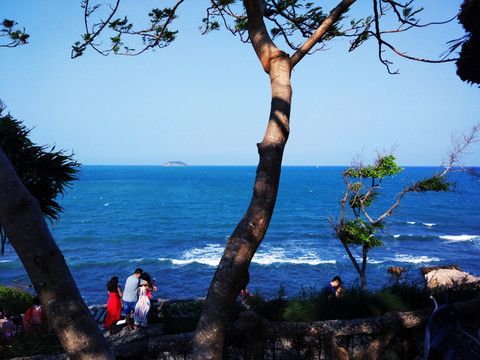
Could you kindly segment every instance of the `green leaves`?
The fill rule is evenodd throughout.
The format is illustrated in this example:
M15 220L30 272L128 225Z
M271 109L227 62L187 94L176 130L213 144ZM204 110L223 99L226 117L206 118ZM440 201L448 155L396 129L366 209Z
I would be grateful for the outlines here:
M426 192L427 191L433 191L437 192L442 191L450 191L451 183L446 180L449 180L444 177L434 176L431 177L426 179L424 179L418 182L414 185L416 191Z
M178 0L176 4L171 8L160 9L156 8L148 12L149 22L142 28L137 31L127 17L114 18L118 10L119 0L116 6L109 7L107 19L105 20L101 18L97 20L90 19L95 16L100 17L104 17L104 13L100 14L100 9L106 6L105 4L91 6L89 0L82 0L82 6L85 10L85 24L86 28L91 30L82 36L82 41L77 41L72 47L72 58L82 56L88 46L92 47L99 53L106 56L111 53L119 55L137 55L151 48L162 48L167 46L175 40L178 31L171 31L168 27L176 17L176 10L183 0ZM133 46L125 45L132 42L141 49L137 51ZM105 38L110 40L110 46L103 46Z
M347 177L356 178L363 178L382 179L386 176L392 177L397 174L404 170L395 163L396 158L392 155L387 155L379 158L376 165L363 167L359 166L352 167L344 171L344 175Z
M246 17L242 18L239 18L235 19L235 29L239 31L247 31L248 29L248 18Z
M5 37L11 42L4 44L0 43L0 47L15 47L20 45L27 44L29 39L30 35L26 33L24 28L20 30L14 28L18 25L14 20L5 19L1 22L0 29L0 37Z
M367 194L360 194L358 193L360 189L359 189L353 193L355 194L351 196L349 202L351 207L354 208L361 208L362 206L367 207L371 206L377 195L379 195L379 192L372 191ZM356 186L358 186L357 183Z
M383 246L384 244L380 239L375 236L377 229L383 229L383 225L379 223L375 225L372 225L365 221L360 219L356 219L352 221L346 221L341 227L340 232L340 236L341 240L347 243L365 247L367 250L376 247Z
M59 194L64 194L67 187L70 187L70 183L77 178L76 175L79 170L80 164L73 159L73 154L66 156L64 151L57 151L54 146L49 150L44 146L39 146L32 143L28 137L30 131L23 126L21 122L8 115L0 116L0 141L3 150L12 164L20 178L32 195L39 200L40 205L43 215L52 221L58 219L61 212L62 208L55 200Z
M416 10L413 9L413 7L406 7L402 9L403 21L413 23L417 21L416 17L414 16L418 14L425 9L423 7Z

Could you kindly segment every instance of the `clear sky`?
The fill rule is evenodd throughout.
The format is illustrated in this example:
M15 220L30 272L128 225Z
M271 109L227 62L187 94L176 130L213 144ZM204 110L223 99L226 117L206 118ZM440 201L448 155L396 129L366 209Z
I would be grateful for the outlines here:
M101 56L90 48L82 58L70 59L71 46L84 33L83 12L79 1L0 0L0 19L14 19L31 34L30 44L13 49L0 48L0 96L10 114L32 129L31 140L40 145L51 145L74 152L77 160L84 164L161 164L168 161L180 160L192 165L256 165L258 161L256 144L262 140L268 118L270 101L269 79L262 69L250 44L245 44L225 30L202 36L198 30L208 2L204 0L187 0L182 6L175 28L179 30L178 39L169 47L135 57ZM348 165L355 156L362 155L366 162L372 162L376 151L390 150L393 145L400 165L440 165L449 147L452 134L461 133L480 122L480 89L462 82L457 76L455 64L428 64L409 61L387 52L386 56L400 71L400 75L389 75L377 57L377 49L373 40L349 54L347 38L329 43L329 50L318 52L302 60L292 72L293 93L290 137L285 151L284 165ZM437 59L447 48L446 41L463 36L464 32L460 25L455 21L446 26L406 33L396 39L399 48L412 56ZM456 15L462 1L420 1L426 10L422 17L426 20L439 21ZM140 6L147 10L166 6L166 1L122 1L132 18L140 19ZM357 18L371 14L371 1L359 0L353 6L349 16ZM480 144L475 144L465 164L480 166ZM324 9L331 9L336 2L327 1Z

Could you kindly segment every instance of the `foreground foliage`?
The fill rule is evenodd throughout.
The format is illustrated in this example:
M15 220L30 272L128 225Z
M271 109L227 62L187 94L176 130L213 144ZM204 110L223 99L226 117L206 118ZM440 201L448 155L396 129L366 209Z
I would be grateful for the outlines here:
M9 316L18 315L24 313L29 307L33 305L34 296L28 293L15 288L8 287L0 285L0 310L5 316Z
M318 291L304 291L295 297L287 298L283 289L280 290L276 298L271 300L266 299L257 294L252 297L250 308L258 313L269 321L308 322L320 321L337 319L342 320L348 320L380 316L390 311L405 312L434 306L430 295L435 297L439 304L444 304L444 289L433 291L422 284L402 282L397 282L392 285L386 286L377 291L364 291L358 286L345 289L343 297L339 299L328 300ZM480 293L478 287L464 285L455 290L455 301L462 301L472 299Z

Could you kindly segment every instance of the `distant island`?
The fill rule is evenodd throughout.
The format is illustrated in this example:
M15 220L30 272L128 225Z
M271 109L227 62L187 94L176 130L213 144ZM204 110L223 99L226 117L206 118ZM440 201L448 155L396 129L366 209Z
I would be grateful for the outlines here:
M189 165L181 161L170 161L168 162L163 164L162 166L187 166Z

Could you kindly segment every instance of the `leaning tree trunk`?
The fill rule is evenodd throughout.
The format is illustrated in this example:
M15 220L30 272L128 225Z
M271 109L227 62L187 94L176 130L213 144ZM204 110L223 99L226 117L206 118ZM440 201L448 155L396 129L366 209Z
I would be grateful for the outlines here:
M289 120L291 97L290 75L291 71L290 61L287 55L276 48L270 40L264 26L261 14L255 1L245 2L249 19L249 32L252 43L265 69L270 76L272 96L270 117L263 141L257 146L260 158L255 181L251 202L244 216L230 237L213 279L204 304L194 338L194 355L196 359L222 359L223 348L228 320L238 294L248 283L248 269L251 261L266 232L274 210L278 189L283 153L289 132Z
M265 0L243 0L247 13L249 38L264 69L270 78L272 95L271 110L268 125L263 140L258 146L260 158L254 186L252 199L246 213L229 239L209 289L194 336L193 349L195 359L222 359L225 334L229 317L238 294L248 283L248 268L256 250L264 237L271 219L277 196L283 152L289 135L289 122L292 92L290 78L292 68L319 42L331 25L336 22L355 0L342 0L306 42L290 57L276 47L270 37L263 20Z
M70 359L113 359L111 352L103 336L80 294L62 254L54 240L45 221L38 202L28 191L21 181L4 153L0 147L0 222L11 244L19 256L46 311L47 317L63 347Z

